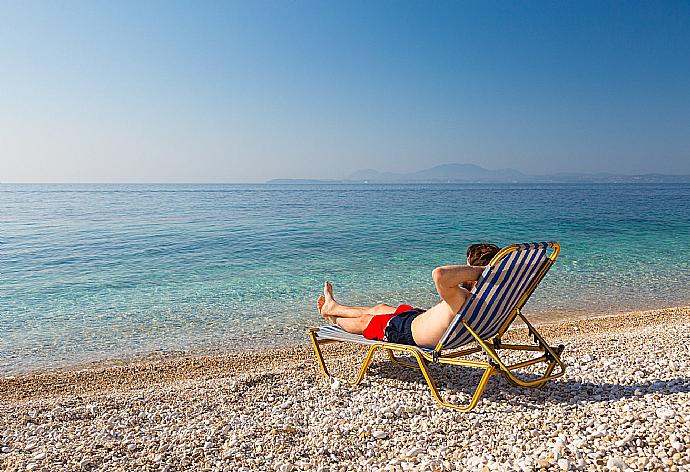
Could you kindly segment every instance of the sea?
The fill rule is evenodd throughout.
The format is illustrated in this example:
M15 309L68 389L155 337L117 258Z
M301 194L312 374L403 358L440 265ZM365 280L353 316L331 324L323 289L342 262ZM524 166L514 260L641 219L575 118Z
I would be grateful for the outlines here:
M426 308L438 301L430 275L434 266L465 263L465 246L474 242L492 242L502 246L529 241L558 241L562 247L560 257L524 309L526 314L541 320L593 316L626 311L690 305L690 184L389 184L119 185L38 185L0 184L0 374L5 375L157 353L212 352L273 347L306 342L305 328L323 324L314 305L326 279L332 281L338 301L348 304L405 303Z

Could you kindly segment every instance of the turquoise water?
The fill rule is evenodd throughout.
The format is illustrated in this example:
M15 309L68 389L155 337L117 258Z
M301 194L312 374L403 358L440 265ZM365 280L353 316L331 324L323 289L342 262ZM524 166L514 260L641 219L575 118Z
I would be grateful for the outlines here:
M487 240L501 245L532 240L557 240L563 245L560 258L528 305L528 311L544 316L566 313L597 313L690 304L690 185L437 185L0 185L0 372L9 373L155 351L200 350L304 342L304 327L320 322L313 303L325 278L332 280L341 302L363 305L382 301L427 306L437 301L429 273L438 264L463 263L466 244Z

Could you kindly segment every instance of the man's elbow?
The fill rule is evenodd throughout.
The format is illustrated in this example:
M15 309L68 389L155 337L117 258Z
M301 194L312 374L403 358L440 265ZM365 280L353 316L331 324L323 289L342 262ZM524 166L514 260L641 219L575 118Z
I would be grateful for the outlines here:
M432 270L432 279L435 285L437 286L441 285L445 275L445 269L442 267L436 267L436 268Z

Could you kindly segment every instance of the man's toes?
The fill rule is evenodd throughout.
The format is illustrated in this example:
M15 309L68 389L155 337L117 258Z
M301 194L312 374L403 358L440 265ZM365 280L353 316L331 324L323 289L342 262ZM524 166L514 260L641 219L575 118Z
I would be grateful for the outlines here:
M333 294L333 289L332 285L329 281L325 281L324 286L324 295L325 295L332 298Z
M318 297L317 302L317 307L320 314L322 311L322 309L325 303L325 297L322 295Z

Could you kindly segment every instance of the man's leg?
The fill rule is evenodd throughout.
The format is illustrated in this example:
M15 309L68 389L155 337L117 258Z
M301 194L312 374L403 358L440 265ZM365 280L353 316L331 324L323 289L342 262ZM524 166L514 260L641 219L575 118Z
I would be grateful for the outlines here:
M324 293L317 301L317 306L321 315L330 320L332 318L358 318L364 315L393 314L397 308L386 304L380 304L373 306L350 306L342 305L336 302L333 296L333 287L327 280L324 285Z
M335 322L339 326L346 331L350 333L357 334L362 334L363 331L368 325L373 316L371 315L365 315L358 317L337 317Z

